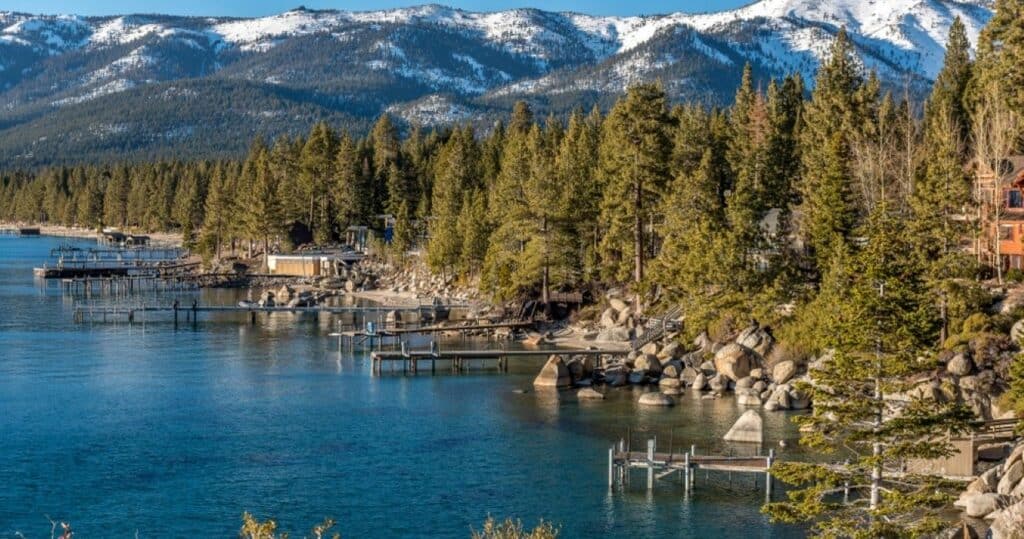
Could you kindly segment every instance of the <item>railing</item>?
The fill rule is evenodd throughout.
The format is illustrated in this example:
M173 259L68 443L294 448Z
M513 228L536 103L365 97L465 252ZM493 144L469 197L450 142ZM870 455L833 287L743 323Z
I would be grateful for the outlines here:
M640 338L632 339L631 347L634 351L638 350L644 346L661 338L666 334L669 329L677 327L678 323L677 321L682 312L681 306L676 306L659 316L650 318L644 326L645 330Z

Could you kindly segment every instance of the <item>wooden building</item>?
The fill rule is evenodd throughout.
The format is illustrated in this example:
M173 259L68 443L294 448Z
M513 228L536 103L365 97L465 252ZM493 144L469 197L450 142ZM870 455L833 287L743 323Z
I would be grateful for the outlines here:
M990 265L1001 264L1004 270L1015 269L1024 270L1024 156L1015 156L1006 160L998 173L986 172L979 172L977 178L977 194L980 204L980 212L979 217L982 233L978 250L982 260Z
M289 254L268 255L267 264L269 273L276 275L300 277L310 277L333 276L339 275L342 266L347 266L359 261L366 256L361 253L353 251L319 251L315 252L301 252Z

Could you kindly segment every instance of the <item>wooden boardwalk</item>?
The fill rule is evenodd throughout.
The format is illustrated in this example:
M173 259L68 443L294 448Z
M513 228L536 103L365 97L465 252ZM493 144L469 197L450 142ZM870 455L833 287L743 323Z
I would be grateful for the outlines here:
M417 373L421 361L429 361L431 373L436 373L436 361L450 361L452 372L463 372L471 366L471 362L476 361L479 366L485 366L492 361L500 372L508 372L509 359L542 357L552 355L589 355L593 356L610 355L626 355L630 350L592 349L567 349L563 348L528 350L510 350L498 349L476 350L459 349L443 350L436 349L432 344L432 349L416 351L401 350L391 351L376 351L371 353L372 372L378 374L382 373L384 362L399 363L403 373Z

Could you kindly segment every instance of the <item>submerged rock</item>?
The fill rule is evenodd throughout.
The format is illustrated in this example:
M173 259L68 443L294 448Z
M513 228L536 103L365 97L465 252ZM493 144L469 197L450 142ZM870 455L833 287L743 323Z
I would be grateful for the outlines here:
M675 402L673 398L660 392L649 392L641 395L638 401L639 405L650 406L660 406L667 407L674 406Z
M605 395L592 388L587 387L577 392L577 398L581 400L601 400L605 399Z

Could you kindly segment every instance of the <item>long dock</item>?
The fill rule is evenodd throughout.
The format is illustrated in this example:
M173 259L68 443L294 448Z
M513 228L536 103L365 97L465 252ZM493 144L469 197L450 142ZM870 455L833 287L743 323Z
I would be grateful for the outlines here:
M420 361L429 361L432 374L436 372L436 361L450 361L452 372L462 372L470 368L468 363L475 360L481 365L486 365L486 361L494 361L499 372L508 372L508 363L510 359L555 355L589 355L593 356L610 355L627 355L630 350L604 349L558 349L512 350L495 349L483 350L438 350L433 347L429 350L411 351L407 350L387 351L376 351L371 353L371 368L373 373L381 374L384 362L400 363L403 373L418 373Z
M125 317L129 323L135 322L138 315L144 315L148 313L167 313L172 314L176 324L180 315L185 315L185 321L195 322L200 313L232 313L247 314L251 322L255 323L257 313L308 313L316 315L336 315L354 313L376 313L381 314L393 311L400 312L431 313L465 307L461 305L436 305L432 304L412 305L339 306L312 306L308 307L264 306L252 305L248 306L208 305L180 305L176 303L171 305L109 306L81 306L75 308L74 316L75 322L83 322L88 318L92 320L100 319L104 321Z
M646 451L631 451L623 440L608 449L608 480L610 488L619 485L628 484L630 480L630 469L641 469L646 471L646 485L648 490L653 490L656 478L661 479L677 473L681 476L685 492L692 492L695 486L696 471L701 470L734 473L747 473L765 476L765 491L766 501L770 501L772 490L771 466L777 460L773 449L769 449L768 455L742 456L708 455L698 455L694 445L681 454L673 451L659 453L656 449L657 439L647 439Z

